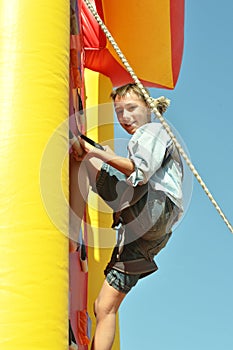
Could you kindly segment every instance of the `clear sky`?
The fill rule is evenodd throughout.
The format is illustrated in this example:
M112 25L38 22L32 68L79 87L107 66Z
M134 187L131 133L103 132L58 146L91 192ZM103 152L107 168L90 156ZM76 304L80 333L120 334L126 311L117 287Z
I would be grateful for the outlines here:
M181 223L175 231L169 245L155 258L160 270L139 283L125 299L120 310L121 350L137 350L141 349L166 350L233 350L233 236L196 180L194 181L191 203ZM186 0L185 21L185 40L182 66L178 82L173 91L151 89L152 97L164 95L171 99L171 105L166 115L167 120L176 128L184 141L195 166L225 214L233 225L232 201L233 159L232 153L233 149L233 114L232 110L233 94L233 4L232 0Z

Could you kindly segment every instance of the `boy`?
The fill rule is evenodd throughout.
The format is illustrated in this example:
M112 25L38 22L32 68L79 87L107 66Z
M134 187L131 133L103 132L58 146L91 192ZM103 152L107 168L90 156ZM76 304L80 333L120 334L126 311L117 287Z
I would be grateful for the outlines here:
M91 350L111 350L115 334L116 313L125 296L137 282L141 278L156 271L157 267L153 258L166 244L172 234L172 227L182 214L182 163L178 152L160 123L151 121L151 112L140 90L136 84L128 84L113 91L111 95L118 120L120 124L132 137L128 144L128 158L116 155L108 146L103 150L98 149L79 139L83 152L81 156L74 150L71 162L71 187L73 194L71 194L70 205L77 216L81 219L90 185L113 210L113 226L118 227L118 241L113 251L111 259L105 270L106 278L95 304L96 328ZM155 100L158 109L162 114L168 105L167 100L162 98Z

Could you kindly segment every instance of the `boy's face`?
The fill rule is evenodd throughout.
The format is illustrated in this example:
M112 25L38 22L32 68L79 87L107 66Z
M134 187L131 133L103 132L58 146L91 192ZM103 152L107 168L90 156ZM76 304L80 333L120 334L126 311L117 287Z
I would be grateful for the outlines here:
M150 112L146 105L144 101L139 98L135 93L129 92L123 97L117 95L114 102L114 106L117 116L119 122L124 129L130 134L134 134L137 129L146 123L150 122Z

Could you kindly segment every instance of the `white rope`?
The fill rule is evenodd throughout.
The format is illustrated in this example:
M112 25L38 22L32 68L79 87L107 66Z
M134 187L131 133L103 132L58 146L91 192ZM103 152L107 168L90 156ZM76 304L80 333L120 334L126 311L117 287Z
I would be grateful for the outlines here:
M137 86L139 87L145 99L161 123L179 151L186 163L197 180L221 217L227 226L231 233L233 233L233 228L231 224L212 195L196 169L194 166L171 130L169 126L163 117L159 112L154 103L153 99L147 92L130 65L109 31L96 11L92 5L89 0L84 0L84 1L103 31L116 52Z

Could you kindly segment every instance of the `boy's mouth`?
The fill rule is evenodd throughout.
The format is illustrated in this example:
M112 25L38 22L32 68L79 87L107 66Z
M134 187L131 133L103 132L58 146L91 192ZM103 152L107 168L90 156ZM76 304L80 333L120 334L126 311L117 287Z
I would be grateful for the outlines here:
M129 123L125 123L123 124L127 127L130 127L135 123L133 122Z

